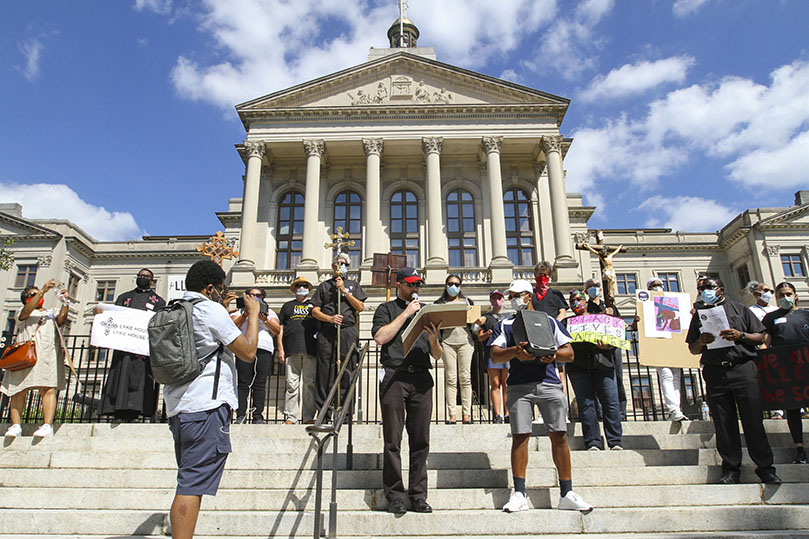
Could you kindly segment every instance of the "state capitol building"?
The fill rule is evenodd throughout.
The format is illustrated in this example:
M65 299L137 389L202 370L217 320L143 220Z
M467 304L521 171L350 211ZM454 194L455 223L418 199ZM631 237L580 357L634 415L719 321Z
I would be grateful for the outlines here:
M293 298L288 287L297 275L316 283L329 277L332 252L323 247L340 226L352 241L350 276L359 280L369 296L360 319L360 337L368 337L374 308L385 299L385 288L371 285L373 253L399 253L427 276L421 299L430 302L440 295L448 272L462 275L464 294L485 307L490 289L504 289L513 278L532 278L533 264L545 259L556 266L552 286L565 294L600 273L598 257L575 247L580 242L596 243L596 233L587 224L596 207L583 205L581 194L566 192L564 158L573 141L560 131L570 100L438 61L432 48L417 47L418 29L406 18L401 36L399 20L388 31L391 48L371 49L367 62L236 106L246 135L235 147L244 160L243 197L231 199L218 215L226 244L240 252L236 259L223 261L231 289L241 290L254 285L266 288L272 309ZM801 297L809 297L806 272L809 261L809 191L798 191L791 206L745 210L717 232L687 233L665 229L604 229L604 243L627 248L614 259L620 311L627 317L635 313L635 294L651 276L659 276L667 290L694 293L698 273L717 274L725 283L728 296L752 304L754 298L741 290L750 279L773 284L789 279ZM196 246L211 241L212 230L196 236L148 236L139 241L99 242L69 221L24 218L19 204L0 204L0 239L15 238L13 267L0 273L0 308L5 330L13 329L22 287L52 278L66 285L72 298L68 326L72 334L89 334L95 305L134 288L136 272L145 266L155 272L158 293L167 299L179 296L187 268L202 257Z

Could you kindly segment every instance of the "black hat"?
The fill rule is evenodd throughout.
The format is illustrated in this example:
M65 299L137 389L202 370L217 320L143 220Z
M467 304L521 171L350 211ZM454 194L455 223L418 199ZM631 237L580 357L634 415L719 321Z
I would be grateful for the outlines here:
M424 282L424 279L420 275L415 268L409 267L405 267L400 269L397 275L397 282L408 282L406 283Z

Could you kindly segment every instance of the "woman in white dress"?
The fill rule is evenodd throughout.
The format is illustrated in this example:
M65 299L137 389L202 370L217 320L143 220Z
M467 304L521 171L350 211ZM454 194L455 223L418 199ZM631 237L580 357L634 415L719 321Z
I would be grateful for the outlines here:
M21 418L28 392L32 388L37 388L40 393L44 410L44 424L34 433L34 437L45 437L53 435L53 424L56 408L56 392L64 389L66 384L63 352L56 326L63 326L67 319L68 311L67 303L63 303L61 309L43 309L44 295L57 285L52 278L40 289L34 286L28 287L21 293L21 300L24 305L18 318L22 324L18 332L16 342L21 343L34 338L38 362L33 367L14 371L5 371L0 388L1 392L10 397L11 417L12 424L6 432L4 436L14 438L22 435ZM59 291L63 297L67 297L66 289Z

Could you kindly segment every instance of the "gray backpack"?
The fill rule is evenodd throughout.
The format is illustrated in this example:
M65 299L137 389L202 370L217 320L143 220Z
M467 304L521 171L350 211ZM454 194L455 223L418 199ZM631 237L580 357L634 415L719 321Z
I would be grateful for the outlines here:
M216 398L221 367L221 352L223 348L221 342L217 350L198 360L194 334L193 305L205 300L199 297L191 300L177 299L170 302L164 307L158 309L149 321L147 330L149 339L149 359L154 378L158 383L170 385L182 385L190 382L197 378L214 355L218 358L212 399Z

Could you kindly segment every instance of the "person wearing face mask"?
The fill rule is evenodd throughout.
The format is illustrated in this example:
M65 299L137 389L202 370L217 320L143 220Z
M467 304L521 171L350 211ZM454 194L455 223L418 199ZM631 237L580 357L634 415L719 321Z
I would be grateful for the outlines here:
M554 339L557 349L554 355L540 358L534 357L526 348L528 343L515 341L513 329L516 314L502 322L491 340L491 355L493 362L510 362L507 406L511 415L510 427L512 435L511 464L514 487L514 492L502 510L510 513L530 510L526 493L526 473L529 453L528 448L530 437L533 431L533 407L539 407L550 438L552 458L559 478L560 498L557 507L561 510L591 511L593 507L572 490L572 470L567 433L568 404L558 375L557 362L571 362L574 358L571 337L561 323L550 317ZM533 288L528 280L516 280L509 285L508 294L514 311L533 310L532 300Z
M140 416L153 417L156 410L159 391L159 385L154 381L148 356L115 350L112 355L110 368L102 394L99 415L111 416L118 420L126 422L136 419ZM153 272L146 267L137 272L136 281L136 288L118 296L115 305L146 311L155 311L166 305L165 300L154 291L155 278ZM96 312L104 312L98 307Z
M64 357L57 326L62 327L68 319L68 305L64 302L60 309L43 309L44 297L47 292L56 287L56 282L51 278L41 289L35 286L26 287L19 296L24 306L17 317L21 323L15 342L20 343L33 339L36 347L37 361L33 367L12 371L5 370L0 387L0 391L10 398L10 418L12 424L5 433L5 438L16 438L22 436L21 416L27 400L29 390L33 388L38 389L44 409L44 423L32 435L38 438L53 436L53 421L55 416L57 400L57 392L66 388ZM63 289L59 292L64 296L68 293Z
M508 363L495 363L491 361L489 341L495 329L505 317L502 313L504 301L504 294L498 290L493 290L489 295L491 310L476 321L472 332L477 334L479 341L484 343L484 358L489 379L491 404L494 416L492 421L496 424L501 424L510 420L507 411L504 418L503 402L507 399L506 383L508 376Z
M756 281L752 281L747 284L747 288L756 300L754 304L749 307L759 320L763 320L768 313L775 311L777 307L769 304L773 298L774 292L767 284Z
M279 316L281 327L278 336L278 359L286 368L285 424L294 424L300 421L312 424L316 412L315 407L316 344L317 324L311 314L314 305L307 299L312 286L310 282L302 277L297 277L290 287L296 297L282 306Z
M601 297L601 286L599 282L591 278L585 282L584 290L587 296L587 314L608 314L615 317L620 318L620 314L616 306L607 306ZM607 351L612 354L615 367L616 382L618 391L619 407L622 420L626 420L627 398L623 378L623 354L620 348L611 348Z
M725 298L723 282L719 278L709 277L702 281L699 287L700 297L707 309L723 309L728 319L729 328L721 330L718 335L703 333L699 314L705 310L700 308L692 318L686 338L690 352L694 355L701 355L702 375L705 382L705 394L715 427L717 451L722 458L722 475L718 482L722 484L739 484L742 453L738 422L740 418L743 427L749 455L756 464L756 472L763 483L781 483L773 465L773 454L764 428L762 416L762 399L758 381L758 370L755 362L756 346L764 342L764 326L747 307L741 303ZM709 349L708 345L718 339L730 342L733 346Z
M472 394L472 387L471 368L474 351L474 342L469 326L442 329L442 342L443 348L442 359L444 364L446 417L445 423L454 424L458 421L455 412L457 398L457 385L460 384L462 415L463 424L471 424ZM445 281L445 290L435 303L439 304L455 302L464 302L468 305L473 305L472 301L464 296L460 288L462 283L461 276L454 274L449 274Z
M588 451L596 451L604 449L596 408L596 396L601 403L604 431L608 447L612 450L622 450L622 429L615 369L612 348L602 344L583 342L571 342L574 352L574 361L564 366L567 372L577 399L585 447ZM583 293L578 290L572 290L568 298L574 315L565 320L565 328L570 318L586 314L587 302Z
M688 419L683 413L681 407L681 394L680 390L682 375L682 368L657 367L657 372L663 399L667 410L666 415L666 420L674 422L680 422ZM652 277L647 282L647 289L651 291L664 291L664 287L661 279L657 277Z
M803 309L796 308L798 299L794 285L789 282L782 282L776 286L775 293L778 308L765 316L762 322L767 333L765 342L768 346L779 346L809 343L809 312ZM809 463L803 444L803 436L801 412L800 408L786 409L786 418L796 451L796 455L792 464L804 464Z
M533 310L544 312L560 321L566 318L569 307L562 293L557 290L550 288L550 284L553 267L548 261L541 261L534 267L535 285L535 289L531 299L533 306Z
M311 315L320 322L317 340L316 393L316 411L321 409L337 376L337 332L339 327L340 335L340 343L339 358L342 363L352 344L359 342L356 324L358 314L364 310L364 301L368 298L358 282L346 278L350 260L349 254L341 253L334 260L332 264L333 276L319 285L312 296L311 302L314 306ZM340 403L344 402L353 366L357 359L356 353L349 359L350 363L341 382Z

